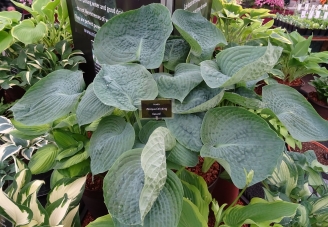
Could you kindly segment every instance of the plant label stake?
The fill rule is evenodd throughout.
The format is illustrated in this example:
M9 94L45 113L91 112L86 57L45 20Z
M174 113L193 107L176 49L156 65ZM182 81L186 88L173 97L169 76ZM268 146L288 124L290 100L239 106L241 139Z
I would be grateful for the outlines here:
M157 120L165 118L171 118L173 117L172 110L172 100L170 99L157 99L155 100L142 100L141 103L141 118L144 119L155 119Z
M1 215L0 216L0 227L14 227L14 224L6 218Z

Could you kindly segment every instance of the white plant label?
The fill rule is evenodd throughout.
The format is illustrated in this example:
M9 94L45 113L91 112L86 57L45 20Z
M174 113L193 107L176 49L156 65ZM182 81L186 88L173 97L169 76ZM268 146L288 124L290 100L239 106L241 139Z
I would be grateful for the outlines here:
M323 8L324 10L328 10L328 5L326 3Z
M328 12L325 12L323 18L323 19L327 19L328 17Z
M301 18L306 18L306 15L307 11L303 10L301 13Z
M317 8L318 10L322 9L322 5L318 5Z
M316 6L317 5L312 5L311 10L315 10Z
M297 10L300 11L301 11L302 7L302 4L298 4Z
M321 13L321 11L317 10L315 15L314 18L319 18Z
M314 15L314 11L311 10L309 13L308 18L311 19L312 19Z
M309 3L307 3L306 5L305 3L305 8L303 9L308 10L309 8Z

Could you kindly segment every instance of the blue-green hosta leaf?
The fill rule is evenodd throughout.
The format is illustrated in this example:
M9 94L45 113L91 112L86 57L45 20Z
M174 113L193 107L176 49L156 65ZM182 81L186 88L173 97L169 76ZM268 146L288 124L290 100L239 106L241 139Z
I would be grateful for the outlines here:
M228 48L221 52L216 56L216 60L218 65L221 72L229 77L220 87L226 87L235 84L239 82L246 82L258 79L260 77L264 74L271 71L274 66L277 62L282 52L282 48L274 46L270 44L267 46L260 46L256 47L248 46L239 46Z
M224 83L230 79L230 77L222 73L219 68L218 64L214 61L211 60L207 60L200 63L200 65L201 75L206 83L210 88L217 88L221 87Z
M278 118L282 122L293 138L298 140L302 142L315 141L323 141L328 140L328 122L321 118L313 108L309 102L299 93L295 90L285 85L278 84L266 85L268 86L263 87L262 94L262 99L265 104Z
M45 37L48 31L47 26L44 22L40 22L35 25L33 21L29 19L27 19L22 21L21 20L20 24L12 28L11 32L12 36L26 45L29 44L36 43L42 39L44 37Z
M179 222L178 227L189 227L193 226L202 227L207 227L208 225L205 219L201 213L199 211L198 207L194 204L188 199L187 198L183 198L183 206L182 211Z
M52 226L56 226L60 224L66 215L68 211L71 200L72 199L67 198L67 196L66 194L61 197L61 198L50 204L46 208L46 210L49 215L49 225Z
M223 98L224 99L229 101L233 103L246 108L257 109L261 109L265 108L265 104L261 101L261 97L257 95L252 91L244 87L239 87L241 88L237 88L234 92L225 92Z
M0 13L0 17L5 17L11 19L11 21L15 23L19 23L20 19L21 21L22 14L20 12L16 11L3 11L1 12Z
M192 151L184 146L178 142L177 142L176 146L169 152L166 159L176 164L187 167L192 167L196 166L199 160L198 159L198 155L197 153Z
M221 101L224 94L224 90L219 88L215 89L210 89L212 88L207 87L205 83L201 83L201 84L192 90L182 103L177 101L174 102L173 109L173 113L184 114L193 113L204 112L216 106Z
M159 127L151 134L147 143L143 149L141 156L141 166L144 172L145 177L144 184L142 191L141 191L139 203L140 213L143 221L145 217L150 210L160 193L164 186L166 182L167 175L166 162L166 151L170 150L176 145L176 141L168 129L163 127Z
M66 192L68 198L71 199L70 206L77 206L81 198L83 192L86 179L86 176L83 177L77 178L66 178L62 179L56 183L57 184L53 187L48 196L48 203L52 203L59 199L63 197Z
M76 113L77 118L79 126L83 125L88 124L94 121L107 114L109 115L110 114L114 111L114 107L109 106L102 103L97 97L94 92L93 87L93 83L91 83L86 90L86 92L81 101L79 102Z
M116 107L122 110L131 111L137 110L137 107L141 105L141 100L152 100L156 98L158 94L158 90L156 82L146 68L141 65L135 64L124 64L122 65L103 65L102 68L94 80L94 91L96 95L100 101L107 105Z
M125 122L123 118L116 116L109 116L102 119L97 129L93 134L90 141L90 147L89 152L91 160L91 170L93 174L96 174L104 172L108 170L122 153L132 148L134 143L135 137L133 126L129 123Z
M166 125L165 121L149 121L145 124L144 124L138 134L139 134L138 136L141 143L146 144L150 136L153 132L155 130L159 127L166 127Z
M190 46L189 45L184 39L179 38L176 38L172 39L168 39L166 43L164 56L163 63L164 67L170 70L174 71L176 66L181 63L185 63L190 50Z
M182 102L192 89L194 88L203 81L200 72L200 67L196 65L185 63L181 63L175 68L175 72L174 76L167 73L157 73L152 75L156 81L158 86L159 95L164 98L171 98L176 99Z
M205 115L201 129L201 138L204 145L201 150L201 156L213 158L221 164L230 175L234 184L239 188L243 188L246 183L246 176L240 173L248 172L254 170L254 176L250 185L254 184L263 180L271 174L276 166L279 159L282 155L284 143L262 118L240 107L222 107L209 110ZM256 165L257 161L261 159L261 164Z
M177 10L172 14L172 19L173 23L184 39L188 42L191 47L191 53L197 57L201 57L202 60L207 60L211 59L211 58L216 46L219 44L227 44L226 40L223 34L215 25L210 22L199 13L194 13L183 10Z
M41 148L34 154L29 162L28 166L33 174L38 174L46 172L52 169L55 164L56 157L58 153L58 149L56 145L52 144L47 144Z
M0 146L0 162L4 161L5 160L9 157L19 152L22 147L20 146L13 145L9 145L9 146L5 144L4 144Z
M33 214L30 208L20 205L16 203L7 196L2 190L2 188L0 188L0 214L4 215L7 218L12 221L17 225L24 225L29 223L32 218Z
M199 152L202 146L203 145L201 140L200 131L202 123L203 118L195 114L184 114L186 115L175 114L173 119L165 119L167 127L178 141L184 146L189 149L196 152Z
M24 204L25 205L30 208L33 213L33 215L30 225L32 226L34 225L31 225L32 222L36 220L37 224L41 224L45 225L49 224L49 217L43 206L41 204L37 198L37 192L35 191L29 196Z
M12 35L11 34L4 31L0 31L0 50L1 52L9 48L14 41L14 39Z
M63 70L58 70L51 73L46 77L34 84L16 104L11 108L15 119L23 124L31 126L47 124L68 114L75 106L78 101L79 97L85 86L82 72L78 71L73 72L73 71L62 69Z
M103 25L96 35L94 42L94 50L98 61L102 64L116 64L132 62L139 62L148 69L158 68L161 64L164 56L165 44L173 29L169 10L164 6L160 4L151 4L116 16Z
M113 218L124 225L114 225L119 226L140 225L156 227L171 226L177 226L182 206L183 189L180 181L172 171L168 171L166 183L149 213L146 216L143 223L142 222L139 207L139 202L142 189L144 185L144 173L141 167L141 155L142 149L136 149L123 153L108 172L104 180L104 196L106 205Z

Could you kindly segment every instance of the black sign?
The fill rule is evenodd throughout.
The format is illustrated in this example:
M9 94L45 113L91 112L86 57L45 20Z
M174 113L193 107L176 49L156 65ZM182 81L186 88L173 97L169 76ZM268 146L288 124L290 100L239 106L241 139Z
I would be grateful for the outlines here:
M14 223L13 223L6 218L1 215L0 216L0 227L14 227Z
M81 70L85 72L84 77L87 84L91 83L96 75L100 70L100 66L94 56L93 51L93 41L96 34L102 25L114 16L123 12L139 8L143 5L147 5L153 3L161 3L167 6L172 13L176 9L184 9L195 12L200 12L205 17L209 18L212 0L67 0L67 3L73 36L74 48L82 51L87 62L88 63L80 65Z
M154 119L171 118L173 117L172 110L172 100L168 99L162 99L160 100L142 100L141 103L141 118L144 119Z

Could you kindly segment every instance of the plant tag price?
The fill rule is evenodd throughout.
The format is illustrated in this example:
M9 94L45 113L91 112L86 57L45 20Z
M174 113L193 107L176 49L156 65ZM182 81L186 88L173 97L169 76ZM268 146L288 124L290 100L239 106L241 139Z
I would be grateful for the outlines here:
M1 215L0 216L0 227L14 227L14 223L13 223L6 218Z
M309 8L309 3L307 3L306 5L305 3L305 8L303 9L308 10Z
M172 100L170 99L160 99L156 100L141 100L141 118L144 119L157 119L155 120L166 118L171 118L173 117L172 110Z
M323 19L327 19L328 17L328 12L325 12L323 18Z
M321 11L319 10L317 10L315 15L314 18L319 18L321 13Z
M309 19L313 18L314 13L315 12L311 10L309 13L308 17Z
M307 11L303 10L301 13L301 18L306 18L306 15Z
M300 11L301 11L302 7L302 4L298 4L297 10Z

